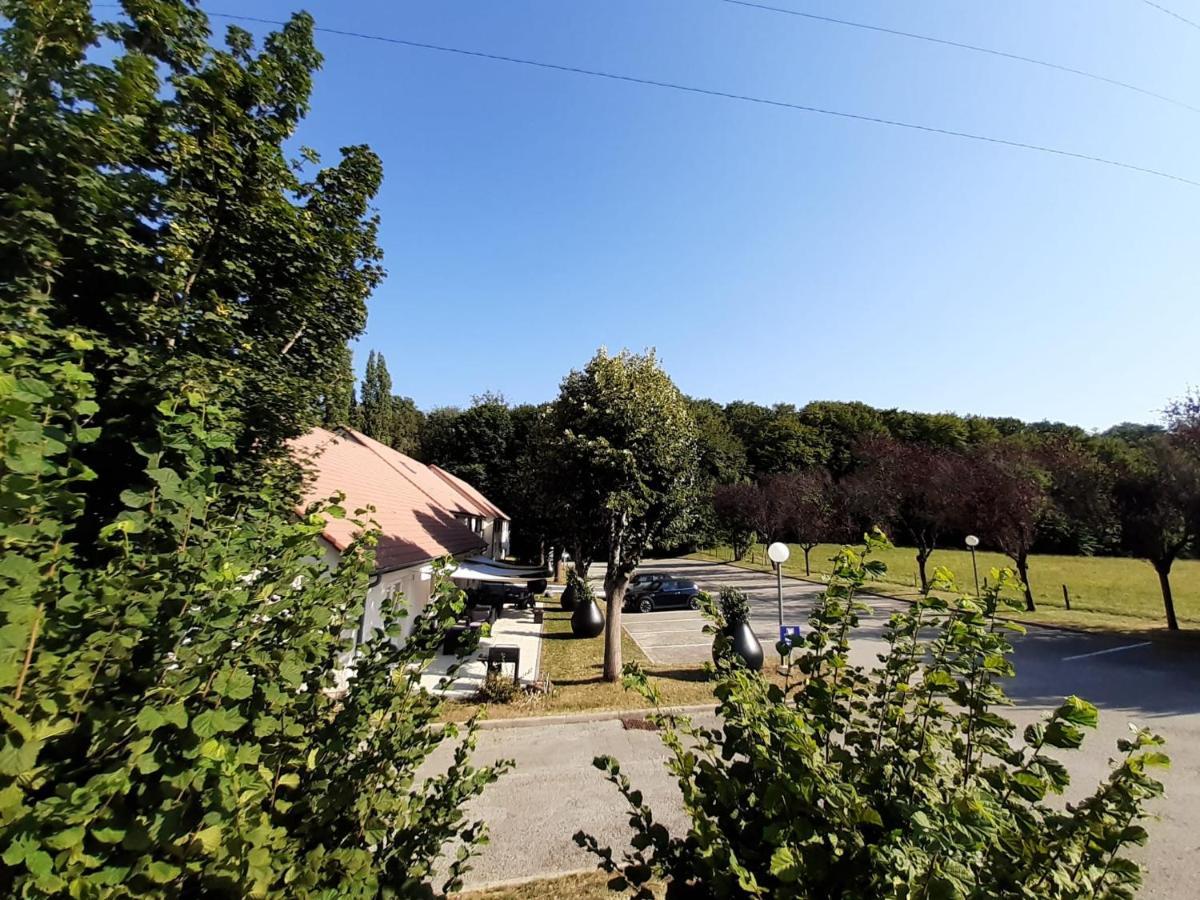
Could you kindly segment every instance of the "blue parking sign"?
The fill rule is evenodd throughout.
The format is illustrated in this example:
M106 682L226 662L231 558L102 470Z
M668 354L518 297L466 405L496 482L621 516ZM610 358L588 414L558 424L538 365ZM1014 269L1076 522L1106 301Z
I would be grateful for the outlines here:
M801 641L803 632L802 626L796 625L784 625L779 628L781 642L786 643L790 646L794 646Z

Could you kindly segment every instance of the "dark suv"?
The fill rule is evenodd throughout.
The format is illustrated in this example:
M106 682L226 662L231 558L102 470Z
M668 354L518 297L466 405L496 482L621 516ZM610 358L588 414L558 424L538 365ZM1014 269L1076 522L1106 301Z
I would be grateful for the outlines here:
M693 581L665 576L661 576L642 585L638 590L629 592L626 597L624 606L627 611L650 612L660 609L681 608L699 609L700 604L699 600L700 588Z

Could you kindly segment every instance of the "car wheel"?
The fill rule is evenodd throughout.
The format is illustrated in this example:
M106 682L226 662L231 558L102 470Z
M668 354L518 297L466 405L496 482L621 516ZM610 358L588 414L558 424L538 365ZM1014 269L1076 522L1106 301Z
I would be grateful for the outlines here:
M698 595L692 595L688 601L688 607L693 610L699 610L701 605Z
M638 608L639 612L646 613L652 612L654 608L653 600L647 597L645 598L641 598L638 602Z

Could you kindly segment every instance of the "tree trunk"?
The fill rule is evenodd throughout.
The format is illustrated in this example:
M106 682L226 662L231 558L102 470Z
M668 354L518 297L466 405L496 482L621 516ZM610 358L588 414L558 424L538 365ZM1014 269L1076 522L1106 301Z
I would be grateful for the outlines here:
M919 548L916 557L918 567L920 583L920 587L922 595L928 595L929 591L929 585L926 568L927 561L932 551Z
M1032 612L1036 611L1036 607L1029 582L1028 571L1028 554L1022 550L1015 558L1018 574L1024 586L1024 593L1027 611Z
M1172 564L1172 559L1153 563L1158 574L1162 593L1168 629L1176 632L1179 628L1174 608L1173 597L1169 577Z
M811 547L804 545L802 548L804 554L806 577L811 577L810 564L810 555Z
M623 575L612 577L606 574L605 583L606 609L603 679L608 682L616 682L621 678L623 666L621 632L621 615L629 576Z

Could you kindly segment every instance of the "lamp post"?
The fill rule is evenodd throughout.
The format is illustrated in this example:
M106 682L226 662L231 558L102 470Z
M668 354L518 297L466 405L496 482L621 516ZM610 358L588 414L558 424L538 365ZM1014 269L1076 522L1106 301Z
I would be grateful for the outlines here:
M777 603L779 632L782 641L783 617L782 572L782 564L790 557L790 551L787 545L781 542L774 542L767 548L767 555L774 565L777 573ZM785 659L781 655L781 667Z
M977 598L980 593L978 573L976 559L976 548L979 544L979 539L975 534L966 535L965 542L971 553L976 593Z

